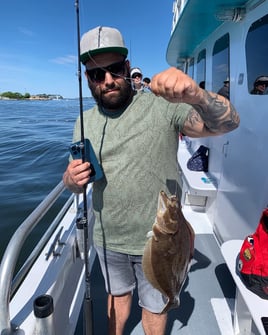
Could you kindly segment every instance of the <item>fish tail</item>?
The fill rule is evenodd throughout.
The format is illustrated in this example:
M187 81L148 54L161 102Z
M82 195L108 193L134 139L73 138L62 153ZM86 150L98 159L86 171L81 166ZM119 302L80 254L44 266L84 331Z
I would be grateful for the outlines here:
M171 310L172 309L176 308L180 305L180 301L179 298L177 298L171 301L169 298L169 300L163 309L160 314L164 314Z

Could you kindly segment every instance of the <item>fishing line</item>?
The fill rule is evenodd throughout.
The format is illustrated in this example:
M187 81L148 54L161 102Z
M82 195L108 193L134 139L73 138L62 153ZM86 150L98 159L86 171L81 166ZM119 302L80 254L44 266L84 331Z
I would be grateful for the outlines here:
M90 292L90 279L88 249L88 219L87 196L87 183L83 187L83 214L79 221L83 225L84 241L84 253L85 275L85 286L84 309L84 331L85 335L89 335L93 334L92 319L92 304ZM80 31L79 8L79 0L75 0L76 15L77 31L77 41L78 63L78 68L77 72L79 88L79 107L80 121L81 141L80 146L81 148L82 160L83 164L86 161L85 152L84 123L83 112L82 82L81 72L80 53Z

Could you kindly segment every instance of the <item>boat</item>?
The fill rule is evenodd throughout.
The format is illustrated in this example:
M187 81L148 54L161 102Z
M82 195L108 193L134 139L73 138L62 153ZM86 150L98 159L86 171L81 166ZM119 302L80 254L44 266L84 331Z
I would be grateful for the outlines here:
M222 247L230 241L241 241L249 234L255 231L262 211L268 205L268 177L266 172L268 164L267 148L268 134L265 124L268 99L268 94L256 95L251 93L256 78L268 75L267 59L268 9L268 0L216 0L212 1L192 0L176 0L173 4L172 30L166 54L167 62L185 72L198 83L205 82L205 89L217 92L225 81L229 81L229 97L241 116L241 124L237 130L219 137L196 139L180 136L178 154L179 173L181 177L182 196L181 201L184 215L193 226L196 234L194 260L180 296L181 306L169 313L166 334L230 335L239 333L261 335L267 334L263 324L256 319L244 305L238 305L245 311L242 320L237 320L237 283L224 256ZM93 310L93 334L106 334L106 302L103 282L92 242L89 237L87 266L91 277L85 276L85 258L83 254L83 239L77 221L83 210L85 197L72 194L53 218L46 219L46 215L60 198L65 189L61 181L13 234L1 261L0 274L0 334L77 334L83 334L81 310L87 285L86 280L90 278L90 288ZM47 229L23 265L17 270L18 258L30 233L42 219L46 220ZM200 145L208 146L209 150L209 172L188 172L187 161ZM135 294L131 316L126 326L126 334L143 335L136 295ZM90 237L94 218L91 205L91 186L87 188L88 232ZM268 316L267 309L263 309L263 317ZM247 326L239 329L242 323Z
M205 89L217 92L228 77L230 83L230 100L239 112L241 119L240 127L235 131L220 137L192 140L189 144L192 150L203 144L210 148L209 172L217 186L217 194L212 204L206 208L211 222L220 242L245 236L256 228L256 224L263 209L268 203L268 195L266 167L268 162L266 145L268 134L262 125L267 111L266 107L268 95L254 95L250 93L253 88L255 79L263 75L267 76L268 70L265 60L267 43L260 43L268 29L268 2L263 0L253 1L221 1L216 0L206 5L202 2L197 0L177 1L174 5L174 18L179 18L173 24L173 30L167 50L167 60L169 64L182 69L198 82L205 81Z

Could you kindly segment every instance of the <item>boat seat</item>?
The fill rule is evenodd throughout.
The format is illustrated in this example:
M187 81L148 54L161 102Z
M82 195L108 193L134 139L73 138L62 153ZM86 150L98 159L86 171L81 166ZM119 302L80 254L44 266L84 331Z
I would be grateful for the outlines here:
M242 281L238 272L237 271L237 260L243 241L244 240L230 240L223 243L221 247L221 251L226 263L229 270L233 278L236 285L236 293L234 315L233 324L234 330L234 334L243 334L245 335L256 334L252 328L254 325L257 329L260 335L268 335L268 325L266 322L266 331L264 327L265 322L262 321L262 317L268 317L268 300L263 299L248 289L246 287ZM253 320L254 324L251 324Z
M177 156L180 169L179 173L180 173L182 181L182 196L181 200L182 204L187 205L191 205L195 206L206 207L207 199L216 197L217 189L216 180L211 176L209 172L197 171L192 171L187 168L187 163L189 159L193 153L190 148L185 141L180 141L180 143Z

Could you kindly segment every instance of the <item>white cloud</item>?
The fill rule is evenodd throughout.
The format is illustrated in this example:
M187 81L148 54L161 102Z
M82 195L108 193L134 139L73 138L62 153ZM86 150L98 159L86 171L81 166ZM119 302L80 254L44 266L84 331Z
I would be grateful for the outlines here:
M24 27L18 27L19 32L23 34L24 35L31 37L32 37L36 34L34 32Z
M73 64L77 62L77 56L71 55L66 55L68 56L58 57L56 58L51 60L51 62L58 64L64 65L67 64Z

